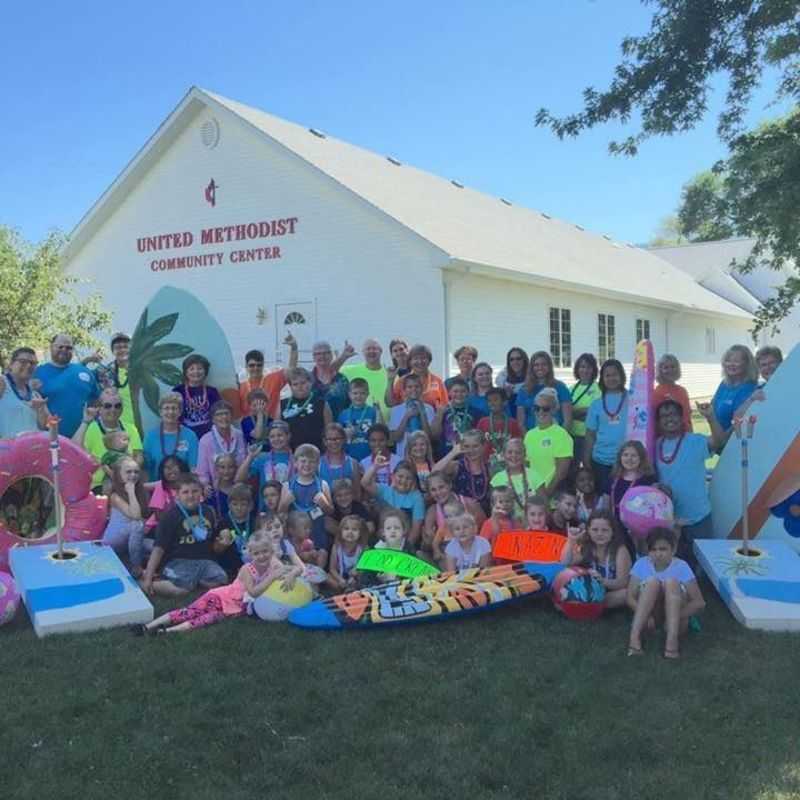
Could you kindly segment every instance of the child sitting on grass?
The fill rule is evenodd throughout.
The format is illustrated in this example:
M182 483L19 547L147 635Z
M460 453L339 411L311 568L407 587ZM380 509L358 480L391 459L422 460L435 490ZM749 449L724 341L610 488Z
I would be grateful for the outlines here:
M477 535L478 531L476 522L473 516L467 512L451 518L448 522L453 537L446 546L445 551L446 558L445 565L447 571L456 571L479 567L488 567L491 563L491 546L487 540Z
M569 527L579 524L576 511L577 505L577 500L575 492L571 489L564 488L556 492L555 497L555 505L549 517L549 530L566 535Z
M155 543L140 585L147 595L155 593L170 596L183 595L199 587L205 589L224 585L228 579L224 569L216 561L217 554L226 548L217 545L214 532L215 518L212 511L202 505L203 486L199 478L193 475L184 475L177 482L176 503L164 513L155 530ZM164 566L160 578L156 580L156 574L163 561Z
M387 508L381 515L379 526L379 532L380 540L375 544L375 549L387 549L408 552L409 544L407 538L409 527L408 519L404 512L394 508ZM386 573L377 573L376 578L381 583L397 581L397 575Z
M513 514L514 500L512 490L507 486L502 486L491 489L491 515L482 525L480 529L480 536L488 541L492 546L499 533L513 529Z
M666 634L664 658L679 659L679 636L687 632L690 617L704 609L705 603L695 576L688 564L675 556L676 544L675 532L667 528L656 527L651 530L647 537L648 554L639 558L633 566L627 593L627 603L634 613L630 634L628 656L642 656L642 636L645 629L654 630L659 623L664 622Z
M133 631L139 634L184 632L214 624L227 618L244 616L247 597L254 598L259 596L275 581L285 579L288 570L277 557L273 542L268 532L261 530L252 533L247 546L250 560L240 570L235 580L230 584L209 590L188 606L168 612L145 625L136 627Z
M615 608L624 606L627 601L627 590L631 567L630 555L623 541L621 532L612 514L607 511L597 511L590 514L581 548L581 558L576 562L588 569L602 583L606 590L605 602L606 608Z
M326 549L317 548L312 537L312 521L308 513L304 511L295 510L288 513L286 528L287 537L301 561L325 569L328 559L328 553Z
M366 546L367 536L367 529L364 520L359 516L350 514L341 519L331 552L328 584L337 592L346 592L356 589L359 584L359 572L356 568L358 561Z

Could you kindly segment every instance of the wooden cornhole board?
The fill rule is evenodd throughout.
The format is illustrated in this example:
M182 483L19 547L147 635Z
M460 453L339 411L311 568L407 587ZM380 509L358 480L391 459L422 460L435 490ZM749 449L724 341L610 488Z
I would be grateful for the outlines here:
M800 631L800 556L787 542L760 538L751 543L751 549L759 552L758 557L738 555L737 551L742 545L741 541L712 539L696 540L694 544L696 554L700 563L734 617L748 628L772 631Z
M81 632L134 623L145 623L153 620L153 607L134 579L111 548L96 542L67 542L63 550L77 554L74 558L60 561L53 557L58 552L55 544L12 548L9 554L11 570L38 637L56 633Z

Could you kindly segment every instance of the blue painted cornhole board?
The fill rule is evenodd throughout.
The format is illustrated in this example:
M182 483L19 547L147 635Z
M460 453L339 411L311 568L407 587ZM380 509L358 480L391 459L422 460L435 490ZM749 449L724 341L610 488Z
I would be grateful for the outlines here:
M134 579L111 548L96 542L68 542L63 549L77 553L77 558L61 561L52 558L57 552L56 545L39 545L13 548L9 554L10 567L36 633L40 637L55 633L82 632L134 623L145 623L153 620L153 607Z
M694 544L696 554L700 563L734 617L748 628L772 631L800 631L800 555L785 542L760 538L751 543L750 547L760 552L758 557L743 557L736 552L742 545L741 540L721 540L715 539L697 540Z

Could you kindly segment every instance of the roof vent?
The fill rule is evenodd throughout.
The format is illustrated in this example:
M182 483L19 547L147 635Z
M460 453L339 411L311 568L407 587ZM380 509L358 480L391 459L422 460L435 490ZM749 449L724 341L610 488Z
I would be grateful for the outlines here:
M401 166L402 165L400 161L396 159L391 156L387 156L387 160L391 163L397 166Z
M511 206L512 204L510 201L504 198L500 198L500 201L508 206Z
M220 131L220 127L216 118L212 117L203 122L200 128L200 136L202 144L207 148L212 149L216 147L219 141Z
M578 224L574 224L574 227L581 231L585 231L585 228L582 226Z
M326 138L326 135L322 132L314 128L308 128L309 132L313 134L315 136L319 138L324 139Z
M612 239L611 235L603 234L603 238L609 241L613 240Z
M451 184L457 187L458 188L464 188L464 185L459 182L455 180L451 180Z
M546 213L542 212L540 212L542 217L549 220L551 219L551 216Z

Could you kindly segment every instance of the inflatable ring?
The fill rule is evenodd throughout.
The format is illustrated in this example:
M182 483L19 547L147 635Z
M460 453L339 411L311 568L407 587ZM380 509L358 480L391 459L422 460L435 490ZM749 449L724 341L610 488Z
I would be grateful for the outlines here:
M91 481L98 464L95 459L67 438L59 435L59 493L65 509L65 522L62 532L64 541L75 541L97 539L101 537L107 521L107 498L91 494ZM0 440L0 498L15 481L27 478L37 478L51 482L52 476L48 433L31 432L22 434L12 439ZM37 539L25 538L12 533L0 522L0 569L8 570L8 552L12 547L33 544L49 544L56 540L55 531Z

